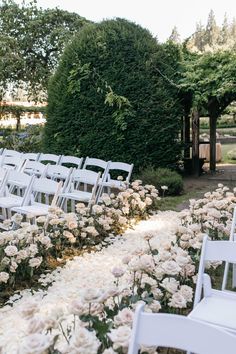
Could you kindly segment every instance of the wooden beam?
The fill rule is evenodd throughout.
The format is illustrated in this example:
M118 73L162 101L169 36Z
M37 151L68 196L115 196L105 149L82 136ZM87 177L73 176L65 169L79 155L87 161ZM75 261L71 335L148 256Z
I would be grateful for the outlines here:
M193 165L192 166L193 170L193 174L199 176L200 172L199 159L199 112L198 110L194 110L192 113L192 161Z

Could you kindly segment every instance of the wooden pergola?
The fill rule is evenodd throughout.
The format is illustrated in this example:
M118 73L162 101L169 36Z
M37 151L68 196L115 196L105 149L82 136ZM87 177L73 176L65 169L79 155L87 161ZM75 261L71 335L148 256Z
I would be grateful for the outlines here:
M182 136L182 140L184 144L184 159L191 162L191 173L195 175L200 175L201 167L204 161L199 156L199 149L200 141L199 136L200 118L202 109L192 109L191 104L191 100L189 96L188 98L184 103L185 108L184 113ZM214 97L209 97L207 104L204 108L205 112L207 110L209 118L210 126L210 170L213 174L216 170L216 132L217 120L229 104L236 100L236 93L225 94L221 99ZM190 150L192 147L192 158L190 155ZM191 137L191 129L192 131L192 140Z

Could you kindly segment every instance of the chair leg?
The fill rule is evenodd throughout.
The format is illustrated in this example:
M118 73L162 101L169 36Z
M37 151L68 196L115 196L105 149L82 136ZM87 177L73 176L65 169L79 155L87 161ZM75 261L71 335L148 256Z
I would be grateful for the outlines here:
M235 288L236 286L236 264L233 264L233 268L232 281L232 287Z
M226 262L224 272L222 286L222 290L225 290L226 289L228 276L229 270L229 264L230 263Z

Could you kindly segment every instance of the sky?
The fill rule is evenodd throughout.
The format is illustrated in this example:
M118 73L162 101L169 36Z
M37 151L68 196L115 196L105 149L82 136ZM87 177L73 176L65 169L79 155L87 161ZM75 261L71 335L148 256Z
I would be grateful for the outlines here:
M218 26L222 24L225 12L230 21L236 14L236 0L146 0L58 0L37 0L40 7L47 8L59 7L59 8L75 12L84 17L95 22L99 22L105 19L119 17L128 19L146 28L161 42L165 41L169 37L174 26L176 25L182 40L190 36L195 30L197 22L201 21L203 25L206 25L208 15L211 9L214 11ZM15 1L21 4L21 0Z

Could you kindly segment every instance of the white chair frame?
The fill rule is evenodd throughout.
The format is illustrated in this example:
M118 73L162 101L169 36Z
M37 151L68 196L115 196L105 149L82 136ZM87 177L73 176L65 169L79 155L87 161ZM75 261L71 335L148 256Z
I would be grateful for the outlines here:
M83 161L83 157L80 158L80 157L71 156L67 155L69 156L62 155L59 162L59 165L67 164L71 164L77 168L77 169L81 169Z
M40 153L38 160L39 162L46 161L48 163L54 162L55 164L59 164L60 158L61 160L61 155L50 154Z
M233 213L233 215L231 227L229 240L232 241L236 241L236 236L235 232L236 224L236 208L235 206ZM225 290L227 285L228 276L229 270L229 262L226 262L224 271L224 275L222 285L222 290ZM236 286L236 266L234 263L233 265L232 282L232 287L235 288Z
M232 241L210 241L205 235L203 242L199 267L194 302L194 306L188 317L195 320L206 322L219 327L236 334L236 293L232 291L218 290L212 288L210 276L204 273L205 269L205 265L207 261L223 261L231 263L236 263L236 242ZM203 290L203 296L201 295Z
M214 326L190 319L184 316L168 314L156 313L156 314L144 312L144 304L139 304L136 309L133 323L133 327L129 347L128 354L138 354L141 344L147 347L159 347L174 348L194 353L203 354L234 354L236 346L236 336Z

